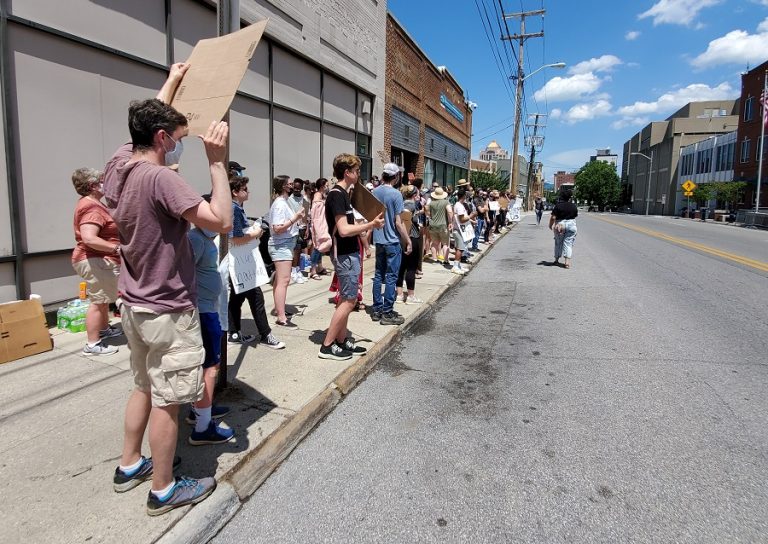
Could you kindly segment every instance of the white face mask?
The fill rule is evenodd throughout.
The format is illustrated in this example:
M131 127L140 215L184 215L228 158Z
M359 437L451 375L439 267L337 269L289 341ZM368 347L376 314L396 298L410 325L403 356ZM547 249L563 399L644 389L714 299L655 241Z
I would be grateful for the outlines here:
M179 164L180 160L183 150L183 140L175 141L169 134L169 138L173 141L175 145L173 150L165 152L165 165L168 166L175 164Z

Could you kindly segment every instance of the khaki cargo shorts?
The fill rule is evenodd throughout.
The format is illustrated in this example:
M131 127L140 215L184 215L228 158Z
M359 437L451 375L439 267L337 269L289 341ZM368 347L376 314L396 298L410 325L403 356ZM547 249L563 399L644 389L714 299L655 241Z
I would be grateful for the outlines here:
M205 357L198 310L191 310L177 313L159 314L147 308L122 306L122 323L130 351L130 361L136 387L140 390L150 392L152 405L157 407L194 402L202 398L204 385L202 364Z
M443 245L448 245L449 241L449 237L447 227L429 227L429 234L432 241L439 243Z
M114 302L117 298L118 294L118 277L120 269L120 264L105 258L89 258L73 263L73 267L77 274L86 281L88 290L88 296L91 302L98 304Z

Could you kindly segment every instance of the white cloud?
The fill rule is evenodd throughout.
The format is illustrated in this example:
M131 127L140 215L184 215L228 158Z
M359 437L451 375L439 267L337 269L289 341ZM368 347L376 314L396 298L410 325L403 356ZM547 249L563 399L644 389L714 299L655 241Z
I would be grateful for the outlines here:
M666 23L668 24L691 25L698 15L701 10L713 6L722 2L722 0L660 0L646 11L638 15L638 19L652 17L654 26ZM698 29L702 25L697 25Z
M638 101L631 105L621 107L617 110L619 114L625 117L635 117L666 112L671 112L683 106L689 102L732 99L738 96L739 92L731 87L730 83L724 82L715 87L711 87L705 84L691 84L686 87L662 94L658 99L652 102L646 102Z
M690 64L698 68L706 68L723 64L745 64L749 63L758 64L764 61L768 47L768 17L758 25L756 34L751 34L743 30L734 30L709 42L707 50L693 59Z
M611 123L611 127L615 129L620 129L624 128L628 126L644 126L651 122L648 117L624 117L620 119Z
M569 68L568 73L573 75L578 74L585 74L604 71L611 71L613 67L622 63L622 61L617 57L613 55L604 55L598 58L593 58L579 63Z
M625 39L628 41L633 41L637 39L641 34L641 32L639 31L628 31L625 35Z
M599 78L590 72L583 74L578 74L568 77L556 77L549 80L541 89L537 90L534 94L536 100L560 101L577 100L598 90L603 82Z
M562 114L562 110L558 108L553 108L549 114L550 119L556 119L560 118Z
M608 100L603 99L599 99L592 102L576 104L562 115L562 119L569 124L574 124L579 122L591 120L598 117L606 116L611 114L612 106Z

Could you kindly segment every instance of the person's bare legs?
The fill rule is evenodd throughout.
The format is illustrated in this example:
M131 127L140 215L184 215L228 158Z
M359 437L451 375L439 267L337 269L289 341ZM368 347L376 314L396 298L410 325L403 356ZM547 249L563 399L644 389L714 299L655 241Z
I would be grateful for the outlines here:
M153 469L152 490L157 491L164 489L174 481L173 470L173 459L175 454L178 431L178 417L179 405L171 405L162 407L152 407L150 415L149 443L153 461Z
M278 261L274 262L276 273L273 285L273 293L274 305L278 320L282 322L286 322L285 306L288 286L290 282L291 270L292 261Z
M218 364L204 369L203 375L204 385L203 397L193 405L197 408L203 409L211 407L213 402L213 397L219 368Z
M151 407L150 391L142 391L138 389L133 390L126 406L124 425L124 439L123 450L121 456L120 465L125 466L129 466L135 464L141 456L141 448L144 435L150 415Z
M91 303L88 308L85 322L87 334L87 339L89 343L97 343L100 339L99 332L107 327L109 322L108 315L108 303Z
M347 332L348 317L354 309L356 302L356 298L351 299L343 299L337 304L324 340L322 345L329 346L335 341L341 344L346 340Z

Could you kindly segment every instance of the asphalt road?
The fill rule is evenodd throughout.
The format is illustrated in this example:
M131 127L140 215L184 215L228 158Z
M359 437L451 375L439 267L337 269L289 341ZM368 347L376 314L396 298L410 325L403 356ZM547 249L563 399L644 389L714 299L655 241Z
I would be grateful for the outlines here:
M768 395L768 234L718 225L680 225L670 219L587 214L580 216L572 270L544 265L553 258L551 233L528 217L487 256L396 349L292 454L216 538L217 543L392 542L519 542L523 543L594 542L768 542ZM703 246L690 246L652 234L659 233ZM731 253L753 261L732 260Z

